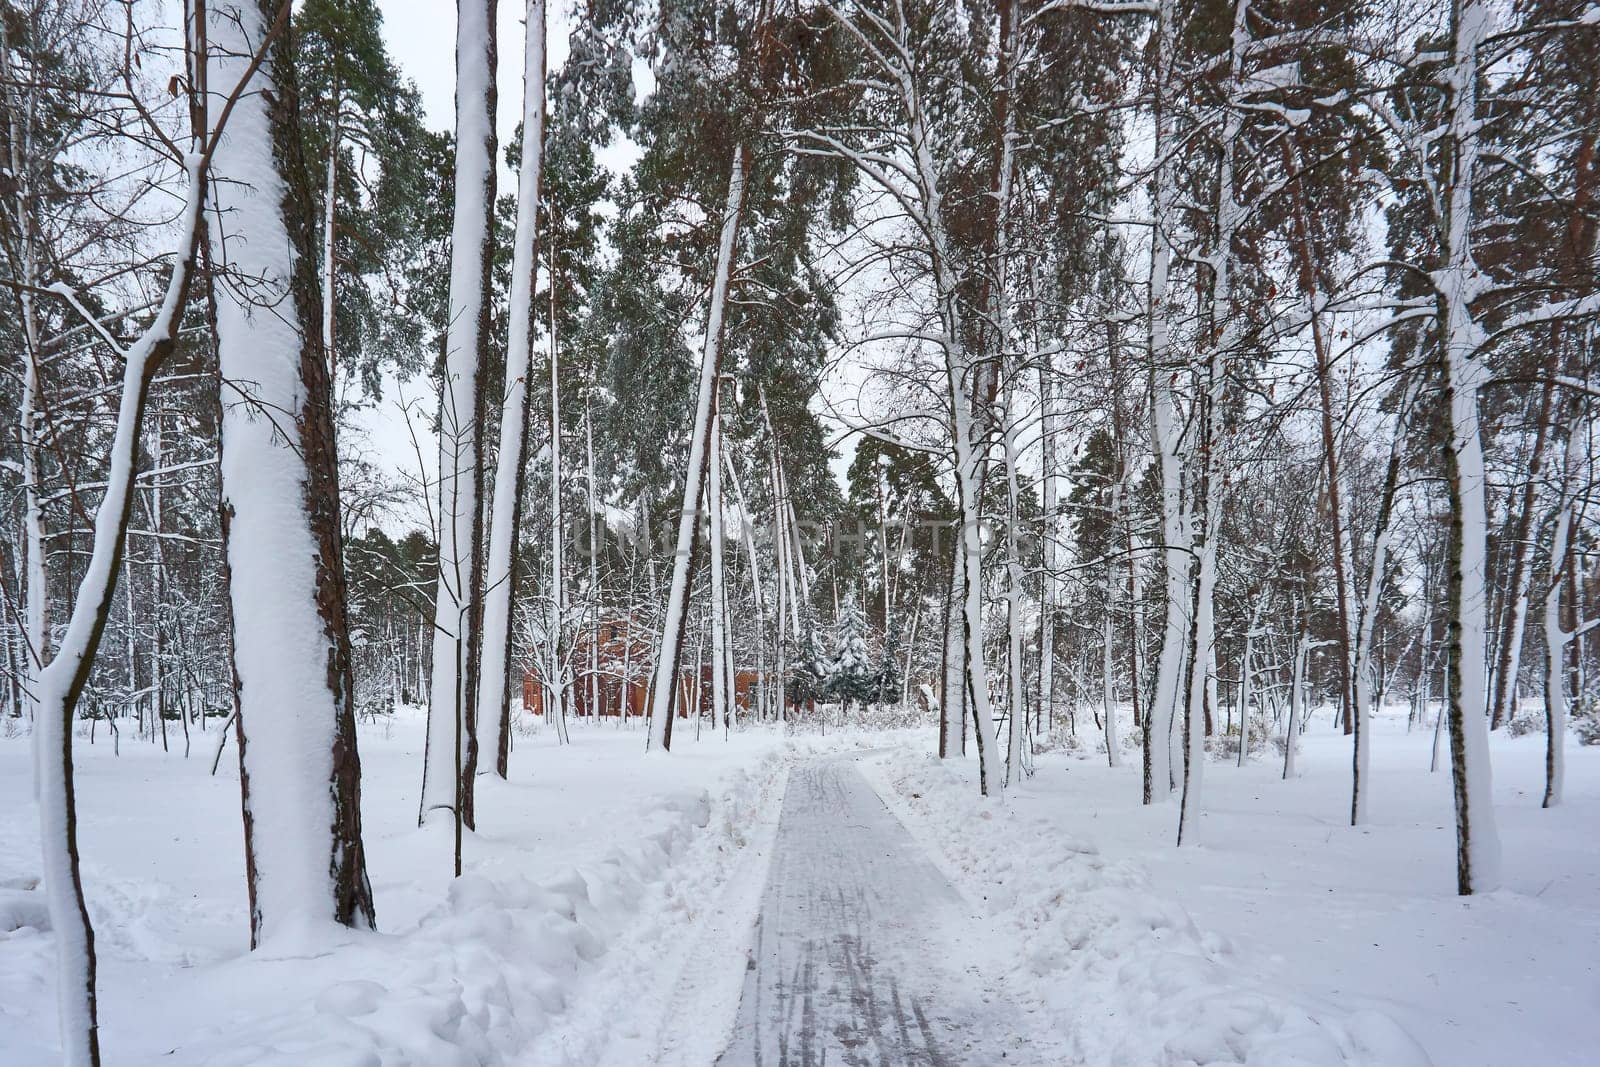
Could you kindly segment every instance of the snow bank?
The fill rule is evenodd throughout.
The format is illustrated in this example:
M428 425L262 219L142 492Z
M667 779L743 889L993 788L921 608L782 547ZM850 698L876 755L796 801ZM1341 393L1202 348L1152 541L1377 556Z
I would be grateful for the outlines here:
M218 1028L177 1050L179 1062L218 1064L297 1063L466 1065L501 1061L517 1053L570 1006L573 988L620 942L661 935L633 929L642 910L657 924L687 907L684 890L704 881L704 855L738 845L738 829L756 791L745 773L715 803L707 792L679 792L655 810L641 815L636 838L611 850L601 862L577 866L548 879L468 872L450 884L446 898L403 937L355 933L331 955L313 959L244 958L228 966L227 982L263 988L265 1002L278 1004L278 1011ZM285 997L281 981L295 982L295 993Z
M1281 1065L1368 1064L1398 1067L1431 1062L1418 1044L1389 1017L1370 1010L1350 1012L1319 999L1262 983L1247 960L1223 939L1199 930L1183 907L1152 892L1143 868L1131 861L1107 861L1091 843L1071 837L1046 821L983 799L936 758L899 749L868 767L886 801L944 861L959 885L1010 930L1021 950L1012 958L1011 987L1035 991L1079 1061L1108 1064L1264 1064Z
M584 985L580 999L529 1046L524 1061L547 1067L637 1067L642 1064L700 1067L717 1061L731 1034L749 960L752 927L756 921L790 766L819 756L903 743L904 733L843 732L831 736L788 736L749 768L734 773L710 823L660 892L646 906L626 936L627 951L610 953Z

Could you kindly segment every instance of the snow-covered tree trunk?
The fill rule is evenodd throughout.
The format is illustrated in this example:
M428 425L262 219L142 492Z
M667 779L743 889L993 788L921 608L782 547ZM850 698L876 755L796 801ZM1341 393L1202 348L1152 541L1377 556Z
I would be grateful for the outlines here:
M440 439L438 521L439 560L427 740L419 819L426 820L430 812L450 810L458 825L472 826L473 775L476 767L476 709L483 580L483 443L479 430L484 408L481 381L489 339L490 277L497 141L495 128L496 84L495 0L458 0L456 43L456 148L448 319L439 409Z
M1267 599L1267 592L1263 589L1257 591L1254 606L1245 636L1245 644L1242 658L1239 697L1239 739L1238 766L1243 768L1247 761L1249 745L1249 707L1252 694L1254 649Z
M1022 554L1018 438L1020 423L1013 409L1012 383L1016 371L1006 351L1011 343L1010 259L1012 182L1015 163L1015 110L1011 102L1016 44L1015 8L1008 0L996 5L999 18L998 86L995 107L1003 113L1000 131L1000 156L996 184L995 261L988 278L991 293L990 324L995 340L990 366L1005 376L1000 416L1004 421L1001 436L1006 483L1007 659L1008 740L1005 785L1020 783L1024 768L1026 728L1023 603L1026 595Z
M1057 564L1058 530L1057 513L1059 506L1056 440L1056 420L1053 358L1047 353L1040 353L1038 368L1040 397L1041 473L1043 552L1043 573L1040 605L1041 621L1039 675L1039 715L1047 726L1053 720L1055 659L1055 611L1060 598Z
M1289 698L1289 712L1286 725L1283 779L1287 780L1297 775L1296 759L1298 740L1305 701L1304 682L1310 650L1310 636L1307 622L1302 615L1300 636L1294 650Z
M974 403L967 384L971 374L970 357L960 343L963 333L959 290L944 228L944 212L929 132L909 70L900 81L927 235L931 246L934 281L941 317L947 398L950 410L959 524L956 547L960 581L959 596L965 704L972 712L974 738L978 748L980 793L986 796L1002 787L1003 781L995 736L982 643L981 470L983 459L974 422Z
M522 516L530 416L528 397L532 366L533 293L537 268L537 223L542 175L544 130L546 54L544 0L528 0L526 8L523 127L508 316L504 399L502 405L485 574L481 670L479 681L480 772L506 776L509 744L512 648L511 608L517 593L516 549Z
M1184 500L1181 456L1186 444L1174 394L1169 287L1173 253L1171 227L1177 223L1175 176L1166 169L1164 155L1172 139L1172 102L1166 98L1173 65L1173 0L1161 0L1156 23L1155 122L1156 170L1147 314L1150 379L1152 448L1158 458L1161 492L1165 615L1153 689L1147 709L1143 757L1143 801L1148 804L1165 800L1172 790L1172 730L1188 631L1185 618L1190 599L1190 523Z
M600 533L598 495L593 437L592 396L586 400L583 422L585 443L585 482L587 501L588 544L586 552L589 574L587 586L591 603L591 617L597 631L604 609L601 594L599 578ZM596 636L588 640L589 658L589 692L588 701L591 715L600 715L603 696L600 674L600 642Z
M99 1064L95 945L80 878L73 771L72 724L108 619L132 510L138 438L151 381L161 362L176 344L178 325L193 277L201 232L207 158L198 150L185 157L187 185L176 227L178 235L172 271L152 322L132 345L121 352L122 376L105 489L94 515L89 556L54 657L36 672L33 708L41 848L46 900L57 957L56 981L63 1063L75 1066ZM90 315L70 289L59 283L54 290L86 319Z
M253 944L313 945L331 924L371 927L373 914L360 831L360 769L355 737L351 651L345 613L345 585L329 367L321 342L314 246L306 222L313 217L300 143L292 54L283 34L265 44L276 5L269 0L245 0L237 4L209 8L211 84L230 85L244 77L256 50L266 46L266 58L239 99L213 161L211 259L224 273L215 288L220 372L224 387L220 456L224 546L231 613L238 744Z
M546 641L545 645L548 712L560 725L565 736L568 695L565 620L568 603L565 567L565 519L563 487L560 350L558 337L556 255L552 233L551 247L547 251L549 282L548 328L549 332L548 363L548 453L550 464L550 510L548 551L550 568Z
M1243 55L1249 43L1248 14L1250 0L1236 0L1232 27L1227 108L1220 137L1214 239L1207 262L1212 276L1205 360L1197 370L1196 406L1197 438L1195 509L1202 523L1197 543L1198 570L1191 623L1190 670L1184 730L1185 753L1178 844L1197 841L1205 753L1206 709L1214 705L1215 623L1215 590L1222 515L1223 476L1221 411L1228 374L1225 364L1236 337L1233 308L1234 242L1246 215L1236 190L1236 155L1241 138L1242 114L1234 99L1241 92Z
M1206 531L1197 551L1198 569L1191 626L1189 677L1183 730L1184 758L1178 844L1199 843L1198 820L1201 811L1203 774L1205 763L1206 714L1214 675L1214 652L1215 624L1214 606L1217 563L1217 536L1220 529L1220 488L1205 484L1200 492L1204 510ZM1204 483L1215 479L1214 473L1206 472L1201 474Z
M1002 440L1007 490L1006 536L1007 570L1007 669L1008 737L1006 780L1008 786L1020 782L1024 771L1024 747L1027 742L1024 664L1024 638L1023 603L1026 596L1021 541L1020 491L1018 469L1020 459L1017 443L1018 420L1011 416L1008 387L1007 421Z
M710 582L710 637L712 664L712 699L714 727L727 725L729 721L729 671L724 560L722 490L722 453L720 388L714 383L713 390L706 501L709 526Z
M1583 461L1588 442L1587 426L1580 424L1568 428L1564 464L1550 551L1550 573L1543 600L1543 626L1545 642L1546 780L1542 808L1559 806L1564 798L1565 740L1568 716L1567 675L1567 648L1584 626L1564 626L1561 617L1561 591L1565 568L1570 565L1569 551L1578 485L1577 473Z
M938 753L941 759L965 754L965 644L962 638L961 618L962 590L964 579L960 556L961 548L959 540L953 540L951 547L949 582L944 592L943 605L943 636L941 662Z
M964 695L972 714L980 766L979 789L984 796L1002 788L1003 772L997 747L983 649L981 501L987 428L977 425L992 391L972 384L980 373L992 377L993 366L977 367L965 340L964 279L954 257L929 115L922 100L909 25L901 11L891 20L870 16L860 25L830 3L826 8L842 31L860 41L883 77L881 84L901 113L904 159L888 162L874 151L859 151L827 133L808 132L804 138L821 146L814 152L841 155L891 195L908 214L924 244L922 249L939 321L937 344L942 354L957 506L956 568L960 588L952 590L959 613ZM942 751L948 751L949 699L942 701Z
M337 383L337 356L335 336L337 285L336 235L337 179L340 144L340 121L341 101L338 84L334 83L331 110L332 114L323 195L323 207L321 303L322 338L327 355L330 377Z
M1404 455L1405 423L1417 386L1418 376L1413 376L1397 414L1374 531L1372 551L1363 598L1359 603L1352 666L1352 692L1354 703L1354 730L1351 826L1361 825L1366 821L1367 785L1370 766L1370 726L1374 692L1372 669L1375 630L1392 532L1394 501L1398 490Z
M1144 791L1146 803L1157 803L1169 796L1172 786L1171 743L1182 669L1189 632L1187 624L1191 585L1190 520L1183 496L1180 456L1184 443L1168 372L1157 362L1151 385L1152 439L1157 452L1161 491L1164 580L1164 620L1153 691L1147 708L1144 759ZM1160 326L1152 330L1165 352L1166 327ZM1167 273L1163 263L1159 275Z
M1114 632L1114 614L1110 607L1112 602L1110 586L1108 581L1107 596L1107 608L1103 617L1102 640L1102 699L1104 722L1104 732L1109 766L1114 768L1120 766L1119 741L1117 732L1113 658Z
M947 380L954 425L960 528L957 547L961 568L961 629L965 667L964 689L967 706L971 707L975 740L979 750L980 794L987 795L1003 786L982 648L982 559L979 455L973 441L970 399L965 388L966 369L953 353L947 356ZM947 303L952 323L955 301L953 292ZM950 331L951 338L960 336L959 328Z
M768 420L768 435L772 442L769 470L770 491L774 502L772 531L776 568L775 597L774 657L777 689L776 700L779 720L786 720L788 704L786 679L788 638L793 599L787 556L787 537L782 533L784 512L781 506L782 489L777 454L777 445Z
M721 336L743 208L748 162L742 143L733 150L715 271L707 317L695 416L686 471L669 594L655 669L648 748L670 751L674 699L682 658L690 578L698 534L698 514L708 472L713 396L720 370Z
M1443 395L1450 435L1445 457L1450 507L1448 610L1450 661L1447 677L1452 771L1456 810L1458 891L1463 895L1493 890L1500 883L1500 847L1493 813L1486 710L1487 505L1486 480L1478 406L1478 389L1485 375L1481 351L1488 337L1473 315L1472 302L1483 293L1486 283L1472 257L1470 234L1480 133L1477 103L1480 46L1491 29L1492 10L1479 0L1454 0L1451 22L1451 62L1447 75L1450 99L1444 146L1451 156L1450 178L1443 192L1441 267L1433 276L1441 311L1440 331L1445 367Z

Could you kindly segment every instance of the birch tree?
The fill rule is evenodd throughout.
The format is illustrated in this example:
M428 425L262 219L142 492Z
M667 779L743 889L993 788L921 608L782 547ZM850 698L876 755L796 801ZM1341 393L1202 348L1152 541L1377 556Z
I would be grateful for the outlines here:
M537 223L543 164L546 56L544 0L527 2L522 135L508 316L504 398L502 404L488 546L478 709L481 717L480 772L506 776L510 721L512 644L511 607L518 591L517 543L521 523L530 421L528 398L533 355L534 285L537 262Z
M419 819L424 822L432 811L450 810L456 823L458 874L460 830L473 827L473 782L477 761L477 710L483 579L482 515L483 445L480 433L484 402L481 380L487 359L497 140L494 122L496 98L495 0L460 0L457 6L456 57L456 156L448 315L439 409L440 453L438 483L439 564L428 729Z

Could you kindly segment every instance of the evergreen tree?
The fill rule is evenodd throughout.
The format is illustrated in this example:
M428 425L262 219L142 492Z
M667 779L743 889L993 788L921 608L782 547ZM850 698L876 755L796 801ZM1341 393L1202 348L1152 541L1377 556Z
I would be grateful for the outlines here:
M865 618L859 605L853 597L842 608L835 629L835 649L829 665L826 690L831 697L848 708L853 704L865 705L879 699L881 664L874 662L867 644Z
M425 128L419 91L397 68L383 44L383 18L374 0L307 0L294 14L296 65L300 86L302 152L316 193L313 197L323 288L325 341L336 379L358 380L365 394L377 397L386 365L408 374L424 368L425 339L443 322L425 312L429 301L410 300L407 267L416 263L426 243L449 235L448 199L440 195L449 171L442 149L448 139ZM433 283L426 275L414 275L413 282Z
M830 656L822 642L814 614L809 605L802 605L801 629L797 662L787 680L788 698L794 705L801 706L832 699L834 691L834 657Z
M880 656L873 672L874 686L872 701L881 705L895 704L899 700L903 680L900 661L904 650L898 621L889 624Z

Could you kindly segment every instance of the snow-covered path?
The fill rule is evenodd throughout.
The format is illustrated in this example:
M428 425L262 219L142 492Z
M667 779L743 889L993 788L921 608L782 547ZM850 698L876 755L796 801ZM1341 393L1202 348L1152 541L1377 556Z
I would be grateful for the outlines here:
M718 1063L724 1067L808 1067L823 1064L949 1065L996 1062L1000 1056L993 1034L1017 1038L1001 998L992 996L971 961L955 948L980 920L848 759L824 758L796 765L790 775L732 1041Z

